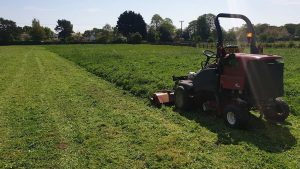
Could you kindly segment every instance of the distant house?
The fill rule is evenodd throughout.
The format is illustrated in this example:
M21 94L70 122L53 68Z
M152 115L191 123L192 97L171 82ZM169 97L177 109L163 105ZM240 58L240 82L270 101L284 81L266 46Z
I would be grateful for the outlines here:
M96 36L94 35L92 35L89 37L89 41L95 41L96 40Z
M20 36L20 40L23 41L28 41L32 38L31 37L28 33L22 33Z
M53 40L58 40L58 34L54 33L52 37Z
M85 41L95 41L96 39L96 37L93 33L92 35L85 37L84 38Z

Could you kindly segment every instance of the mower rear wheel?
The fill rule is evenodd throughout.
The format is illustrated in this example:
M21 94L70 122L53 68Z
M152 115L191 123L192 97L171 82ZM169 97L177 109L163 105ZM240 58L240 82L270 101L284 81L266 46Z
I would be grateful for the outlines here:
M224 110L224 116L225 124L230 127L233 128L243 128L247 127L250 117L250 113L244 108L242 106L234 105L228 105Z
M189 109L191 105L190 103L190 99L188 95L188 91L182 86L178 86L177 88L176 86L175 93L175 107L180 110L185 110Z
M269 110L264 112L264 113L266 120L271 121L280 122L284 122L289 115L290 110L288 104L281 99L278 98L274 100L274 107Z

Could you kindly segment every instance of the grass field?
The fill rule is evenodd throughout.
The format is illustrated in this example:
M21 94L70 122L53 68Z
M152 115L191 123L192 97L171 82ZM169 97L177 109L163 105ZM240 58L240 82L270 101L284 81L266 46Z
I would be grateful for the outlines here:
M85 68L89 71L105 79L138 96L147 97L155 91L163 89L172 89L174 83L172 80L172 75L185 75L191 71L199 71L201 63L205 58L202 53L203 49L187 47L161 46L141 45L137 46L133 45L69 45L67 46L47 46L48 49L72 61ZM286 99L292 107L292 114L300 114L300 75L300 49L267 49L264 53L271 54L276 54L284 57L285 65L285 83Z
M0 168L300 168L300 126L299 122L300 117L296 115L299 109L299 76L295 72L299 71L299 58L296 57L298 50L276 50L268 51L284 55L287 63L286 80L287 98L294 108L294 115L290 116L285 124L281 125L271 124L254 117L251 120L252 128L246 131L233 130L224 126L222 120L208 114L193 112L179 113L175 112L169 107L158 109L149 107L144 99L128 94L127 90L136 95L144 97L153 90L172 86L171 75L176 74L184 74L192 69L199 67L201 52L193 48L164 46L92 45L70 45L42 47L32 46L22 46L0 47L0 161ZM114 83L125 90L117 88L109 82Z

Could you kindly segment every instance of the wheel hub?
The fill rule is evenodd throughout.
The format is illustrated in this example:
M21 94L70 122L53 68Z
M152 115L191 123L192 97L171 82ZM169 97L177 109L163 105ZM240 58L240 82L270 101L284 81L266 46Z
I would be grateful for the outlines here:
M232 112L228 112L227 115L227 120L230 125L235 125L236 121L235 114Z

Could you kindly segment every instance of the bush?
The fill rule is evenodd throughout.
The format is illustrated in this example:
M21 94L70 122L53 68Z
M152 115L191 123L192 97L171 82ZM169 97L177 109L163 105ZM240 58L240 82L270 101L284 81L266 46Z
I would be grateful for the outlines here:
M275 43L274 47L277 48L286 48L287 47L285 43Z
M127 43L127 38L120 34L116 35L113 37L112 43L116 44L120 44Z
M128 43L135 44L140 44L142 41L142 35L139 33L137 32L129 35Z
M100 36L99 36L96 41L99 43L108 44L106 43L111 43L111 37L104 35Z
M288 45L289 48L295 48L296 46L296 44L292 41L290 41Z

